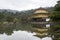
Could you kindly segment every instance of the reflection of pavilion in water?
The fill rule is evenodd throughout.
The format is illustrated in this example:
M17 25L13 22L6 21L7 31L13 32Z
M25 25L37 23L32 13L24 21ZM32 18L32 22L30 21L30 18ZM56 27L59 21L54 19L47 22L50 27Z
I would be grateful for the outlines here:
M38 8L38 10L37 8L32 16L32 18L33 30L36 34L35 36L41 37L49 35L48 34L48 28L50 27L49 20L51 19L48 18L49 14L47 10L43 8Z

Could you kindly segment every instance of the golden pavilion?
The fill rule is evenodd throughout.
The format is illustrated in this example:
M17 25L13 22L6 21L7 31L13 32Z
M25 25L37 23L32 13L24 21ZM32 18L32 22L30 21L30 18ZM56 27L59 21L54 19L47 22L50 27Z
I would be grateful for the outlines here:
M39 9L34 10L34 15L33 13L32 18L33 30L36 34L35 36L41 37L49 35L48 34L48 27L50 27L49 20L51 20L47 17L49 17L49 13L46 9L42 8L37 8Z
M41 26L45 26L45 28L48 23L49 19L49 17L48 19L49 13L46 9L42 8L39 8L35 10L33 15L32 16L32 24L36 24L37 27L39 24L40 28Z

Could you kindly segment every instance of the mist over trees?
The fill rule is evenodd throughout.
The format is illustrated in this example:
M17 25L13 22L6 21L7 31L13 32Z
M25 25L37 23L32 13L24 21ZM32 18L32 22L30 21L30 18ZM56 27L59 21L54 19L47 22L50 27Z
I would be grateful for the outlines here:
M1 24L3 22L11 22L15 23L18 22L22 23L26 23L30 22L29 17L33 14L35 9L27 10L23 11L19 11L6 9L0 9L0 20ZM48 6L46 9L50 11L52 10L52 8L51 10Z

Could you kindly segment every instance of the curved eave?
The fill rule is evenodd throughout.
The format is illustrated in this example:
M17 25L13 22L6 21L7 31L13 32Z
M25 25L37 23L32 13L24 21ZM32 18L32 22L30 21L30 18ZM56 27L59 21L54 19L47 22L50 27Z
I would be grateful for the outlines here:
M39 14L47 15L45 14L49 15L49 13L35 13L32 15L41 15Z
M30 18L48 18L48 16L33 16Z

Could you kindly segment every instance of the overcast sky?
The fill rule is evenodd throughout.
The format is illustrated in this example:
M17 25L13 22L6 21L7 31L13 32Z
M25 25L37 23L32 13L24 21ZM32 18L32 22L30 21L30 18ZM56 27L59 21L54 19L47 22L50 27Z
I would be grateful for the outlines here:
M17 10L21 10L19 11L24 10L26 10L33 9L41 7L49 7L54 6L57 2L59 0L0 0L0 9L8 9Z

